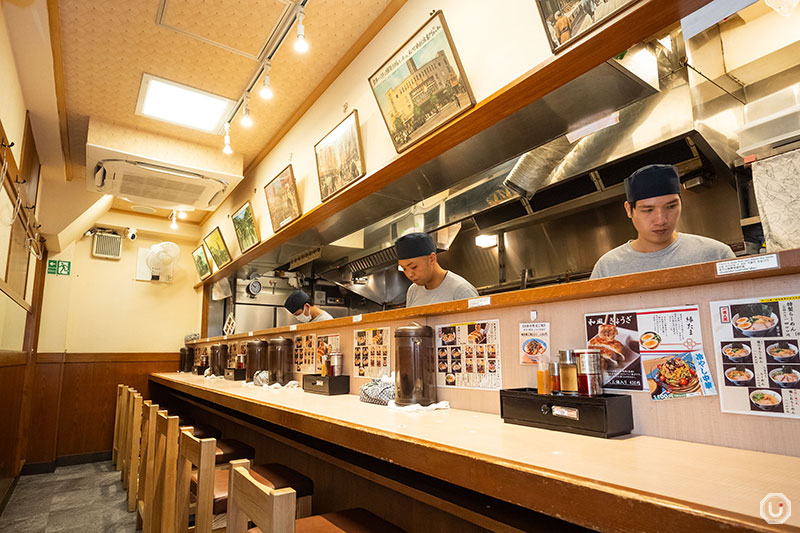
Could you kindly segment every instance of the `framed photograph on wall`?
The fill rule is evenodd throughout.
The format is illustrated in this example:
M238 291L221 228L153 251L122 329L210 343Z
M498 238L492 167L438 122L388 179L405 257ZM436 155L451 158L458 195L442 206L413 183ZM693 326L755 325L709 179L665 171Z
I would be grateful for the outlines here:
M265 193L273 231L276 232L294 220L300 217L302 213L299 206L299 198L293 173L292 165L290 164L265 186Z
M320 141L314 146L321 198L323 201L349 184L365 175L365 168L360 129L357 110L354 110Z
M226 265L232 261L231 255L224 240L223 236L219 227L215 227L203 240L212 258L218 269Z
M234 213L231 217L241 252L243 253L258 244L260 240L257 227L255 221L251 204L248 200L238 209Z
M212 272L204 246L202 244L192 252L193 260L200 279L203 280L210 276Z
M596 26L600 25L616 13L637 0L576 0L569 2L562 0L535 0L540 12L551 47L554 53L558 51L566 45Z
M369 78L369 82L397 152L403 151L449 121L471 108L476 103L450 35L442 12L438 11Z

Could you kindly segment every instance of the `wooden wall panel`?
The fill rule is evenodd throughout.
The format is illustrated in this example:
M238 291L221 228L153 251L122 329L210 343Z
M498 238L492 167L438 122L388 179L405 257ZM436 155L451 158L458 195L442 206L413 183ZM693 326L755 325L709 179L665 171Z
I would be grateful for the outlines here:
M0 366L0 478L14 477L16 473L16 450L18 435L24 377L25 366L23 364L12 366Z
M113 362L102 361L102 355L98 354L99 362L64 363L63 370L56 451L57 457L110 451L112 447L115 406L116 398L115 393L117 384L122 383L136 388L148 399L148 375L153 372L169 372L176 371L178 367L178 357L176 353L173 361Z
M33 386L33 395L30 419L32 428L36 428L36 436L28 440L26 459L26 464L47 463L56 460L56 448L59 419L63 365L59 363L36 364Z

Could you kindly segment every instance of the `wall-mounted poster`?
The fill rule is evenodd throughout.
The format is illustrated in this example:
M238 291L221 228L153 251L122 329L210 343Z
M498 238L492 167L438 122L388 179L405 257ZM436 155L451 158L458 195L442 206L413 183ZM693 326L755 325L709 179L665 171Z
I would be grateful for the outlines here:
M710 303L720 391L721 410L725 412L800 419L800 295L718 301Z
M231 217L241 252L243 253L257 244L260 240L253 214L252 206L248 200Z
M312 374L317 371L317 338L316 334L309 334L305 335L296 335L294 338L294 358L295 370L297 373Z
M627 5L633 3L634 0L574 0L567 2L560 0L536 0L552 50L556 52L569 42L586 33L592 28L601 24L611 16Z
M458 388L465 388L499 390L502 383L501 375L500 330L498 319L436 326L437 385Z
M211 275L211 268L203 245L201 244L198 248L193 251L192 255L200 280L204 280Z
M437 12L368 79L397 152L401 152L436 129L472 107L475 102L441 10Z
M273 231L276 232L297 218L302 215L299 205L299 198L293 173L292 165L290 164L265 186L265 192Z
M232 259L219 227L215 227L203 240L218 269L221 268L233 260Z
M361 330L354 330L354 372L359 377L376 378L389 375L391 366L390 327Z
M315 146L315 152L321 198L323 201L359 178L365 175L365 168L357 109L353 111L319 142Z

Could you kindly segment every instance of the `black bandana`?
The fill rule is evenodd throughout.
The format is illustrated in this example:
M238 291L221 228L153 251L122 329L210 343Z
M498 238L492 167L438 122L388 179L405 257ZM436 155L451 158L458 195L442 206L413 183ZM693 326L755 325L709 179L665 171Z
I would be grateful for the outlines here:
M294 314L299 310L303 308L306 303L311 303L312 301L311 297L303 290L296 290L290 294L290 296L285 300L284 306L290 313Z
M624 181L627 200L629 203L633 204L637 201L659 196L674 194L680 194L680 187L679 174L676 168L672 165L668 165L656 164L643 167L636 171Z
M422 256L426 256L437 251L433 240L431 236L425 233L410 233L399 238L395 243L398 259L403 260Z

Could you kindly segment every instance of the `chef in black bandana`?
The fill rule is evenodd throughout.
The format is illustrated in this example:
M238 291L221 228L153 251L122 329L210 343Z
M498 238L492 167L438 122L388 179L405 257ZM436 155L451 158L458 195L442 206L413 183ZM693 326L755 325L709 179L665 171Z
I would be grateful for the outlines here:
M636 238L606 253L595 264L591 278L598 278L621 275L731 258L736 257L728 245L703 236L676 232L676 228L681 215L681 188L677 169L671 165L649 165L638 170L625 179L626 200L624 207L638 234Z

